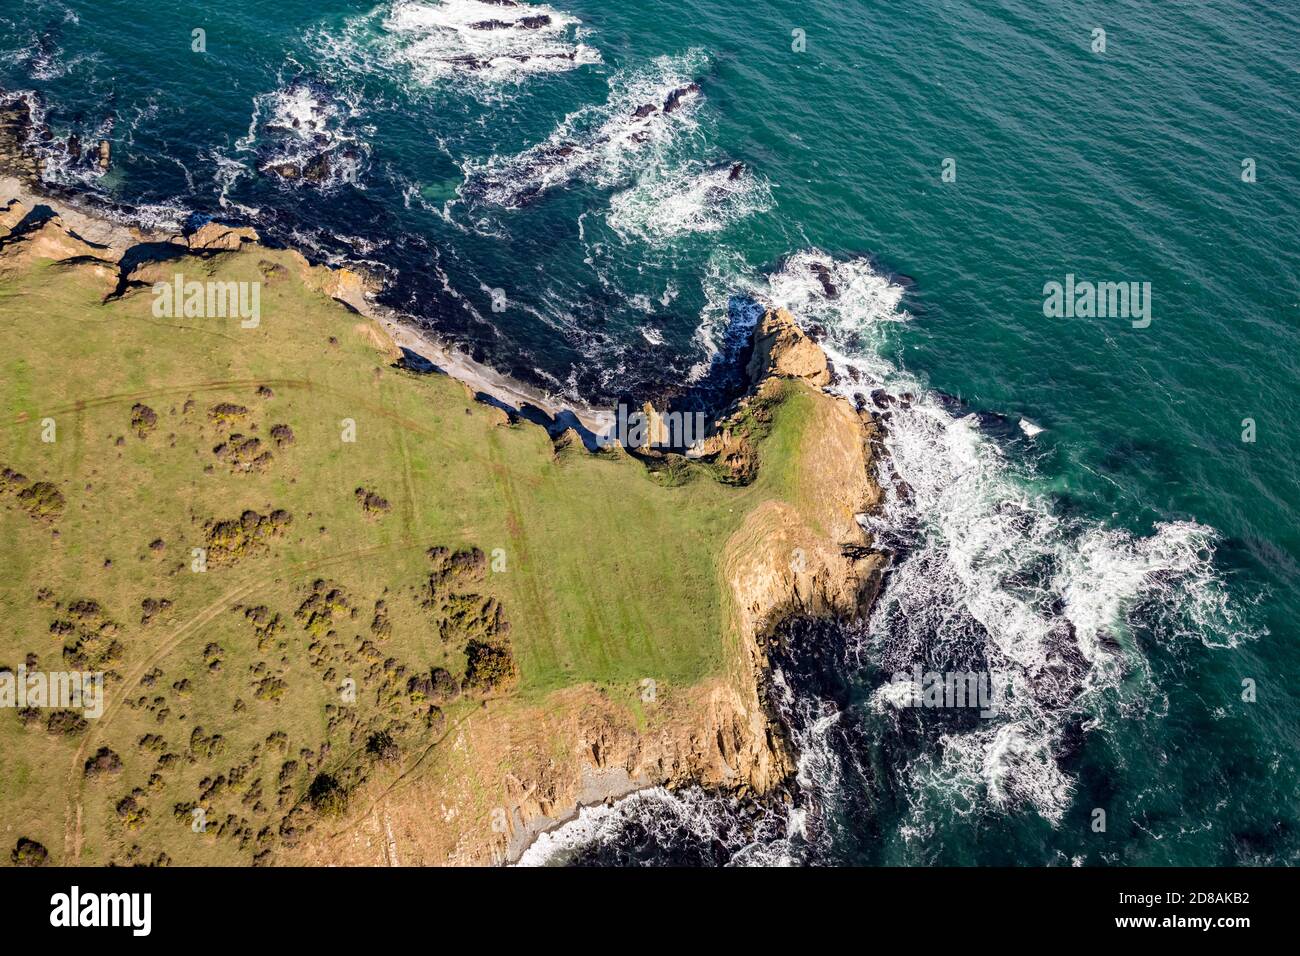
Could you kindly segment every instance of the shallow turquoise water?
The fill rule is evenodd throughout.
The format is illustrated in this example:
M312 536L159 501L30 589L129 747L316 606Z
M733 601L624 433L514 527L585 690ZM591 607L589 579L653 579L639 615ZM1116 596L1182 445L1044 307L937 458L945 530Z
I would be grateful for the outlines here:
M756 292L803 305L846 360L859 358L872 385L907 382L1008 420L986 422L971 458L951 440L925 444L918 423L898 422L900 464L914 436L914 466L921 553L958 573L947 600L979 623L922 639L931 660L955 662L969 641L996 644L1013 606L1063 604L1081 635L1117 634L1127 658L1120 677L1094 666L1102 690L1049 720L1033 714L1068 794L1053 774L922 767L918 752L954 749L933 732L904 744L887 725L857 754L872 753L870 840L840 836L844 857L881 862L1296 863L1298 706L1300 375L1300 10L1288 2L1153 4L1136 2L848 3L570 0L551 9L582 21L522 39L524 54L576 53L493 80L450 59L474 54L473 34L439 28L430 4L187 2L0 0L0 88L35 91L54 132L112 139L116 168L102 179L75 168L51 173L174 220L193 212L253 220L275 239L389 268L393 300L502 366L582 399L682 385L724 344L730 296ZM1045 318L1042 288L1064 278L1151 283L1152 323L1135 329L1127 318ZM702 94L635 143L628 113L694 80ZM281 183L260 166L326 149L336 160L326 185ZM1052 521L971 529L955 521L1023 494ZM862 295L823 303L788 257L809 250ZM920 619L903 600L884 609L867 644L878 657L900 621ZM868 262L877 273L911 277L894 323L893 301L863 279ZM576 144L583 160L547 166L534 146ZM848 706L866 707L880 674L855 675ZM276 125L276 114L320 122L321 142ZM522 181L540 191L520 209L498 200ZM985 768L1001 759L988 742L967 758ZM1104 838L1088 827L1097 806L1112 820ZM469 22L502 9L461 2ZM193 28L206 29L207 53L191 52ZM1242 679L1257 681L1258 701L1240 700ZM983 609L977 594L993 589L1007 601ZM1082 724L1080 745L1062 743L1063 728ZM1021 417L1046 429L1031 439L1015 425ZM1011 540L1010 554L994 555L988 537ZM921 487L944 455L933 497ZM1106 29L1106 52L1091 50L1095 27ZM499 314L489 304L498 287L511 303ZM747 167L734 188L725 171L736 161ZM1254 419L1257 440L1242 442L1243 419ZM1245 158L1256 161L1256 182L1242 182ZM940 178L947 158L956 160L956 182ZM806 50L792 51L792 30L804 30Z

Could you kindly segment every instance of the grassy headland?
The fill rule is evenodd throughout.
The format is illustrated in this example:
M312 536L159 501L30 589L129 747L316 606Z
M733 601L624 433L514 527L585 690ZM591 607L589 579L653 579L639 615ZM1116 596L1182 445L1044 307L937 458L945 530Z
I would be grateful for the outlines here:
M779 514L781 546L825 548L810 574L843 575L833 553L853 535L852 513L864 506L866 439L846 427L848 408L799 378L769 377L763 386L760 428L744 407L731 435L758 464L747 483L717 481L718 458L656 473L618 448L594 454L478 401L455 379L396 368L400 354L379 323L334 301L337 275L240 237L129 267L120 249L82 248L59 221L11 205L0 227L0 469L0 540L4 541L0 667L108 671L107 704L99 720L54 719L50 710L0 712L0 808L10 841L38 841L54 863L481 862L500 858L530 821L564 814L598 774L613 773L627 785L692 780L762 790L787 771L762 715L757 628L773 609L804 602L795 575L738 583L736 567L752 568ZM157 316L151 287L179 273L188 281L259 283L261 320ZM826 462L827 434L847 435L849 461ZM826 491L848 469L862 470L847 496ZM825 608L842 611L853 601L837 583Z

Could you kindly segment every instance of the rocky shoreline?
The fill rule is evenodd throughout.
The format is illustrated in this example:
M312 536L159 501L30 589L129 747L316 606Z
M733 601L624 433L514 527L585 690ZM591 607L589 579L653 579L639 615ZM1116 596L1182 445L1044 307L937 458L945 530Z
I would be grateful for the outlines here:
M37 122L27 97L0 90L0 190L6 201L17 200L26 211L47 206L60 217L70 233L105 249L76 249L76 254L101 259L106 267L119 266L118 293L125 284L150 280L149 264L165 261L176 254L230 251L243 243L261 241L254 228L211 221L192 232L166 232L132 223L133 210L85 190L75 190L43 180L43 148L54 140L52 133ZM319 267L334 277L326 279L324 291L348 307L380 323L399 347L409 350L408 363L413 370L444 373L460 381L511 414L540 424L556 435L573 426L582 430L587 438L603 435L613 425L613 412L559 398L495 370L420 327L417 322L379 304L373 294L379 290L378 281L354 269L326 267L299 253L304 268ZM112 147L105 141L97 149L101 169L107 170ZM158 246L137 258L126 255L128 248L147 244ZM76 144L54 144L65 150L80 147Z

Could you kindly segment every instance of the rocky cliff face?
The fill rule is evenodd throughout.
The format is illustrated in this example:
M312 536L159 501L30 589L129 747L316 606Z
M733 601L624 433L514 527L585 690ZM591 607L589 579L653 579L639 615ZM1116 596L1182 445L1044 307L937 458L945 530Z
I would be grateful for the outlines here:
M829 363L824 351L803 333L788 311L774 309L766 314L755 330L753 352L747 368L751 381L757 386L768 376L801 379L816 387L828 385L831 379Z

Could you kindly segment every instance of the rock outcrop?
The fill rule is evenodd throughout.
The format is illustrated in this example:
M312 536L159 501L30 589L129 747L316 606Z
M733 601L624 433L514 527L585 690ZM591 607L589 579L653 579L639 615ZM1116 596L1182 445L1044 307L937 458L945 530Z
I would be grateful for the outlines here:
M31 108L24 98L12 95L8 97L0 90L0 173L6 173L14 176L25 185L34 185L39 181L41 168L38 156L30 146L30 133L32 126Z
M0 269L20 268L41 259L84 271L102 284L106 296L120 291L120 287L146 285L169 280L176 270L169 262L186 253L231 253L260 240L255 229L209 222L188 235L149 235L92 216L53 199L43 202L21 189L22 198L8 198L0 208ZM130 249L139 242L150 242L155 246L144 258L127 255ZM334 270L324 269L323 283L333 281L350 289L347 278L332 278ZM310 268L303 259L304 270Z
M91 242L82 237L56 213L46 210L40 213L19 199L10 199L0 211L0 271L25 267L38 260L48 260L66 268L78 270L94 278L107 296L116 285L118 277L118 264L123 254L122 248Z
M48 126L38 120L37 97L29 93L10 93L0 90L0 175L13 175L24 187L33 188L41 186L48 156L69 166L104 173L111 168L111 143L106 138L83 148L79 135L73 132L64 140L58 140Z
M201 251L206 252L239 250L244 242L257 242L259 237L254 229L247 227L233 227L210 221L202 226L183 240L190 251Z
M11 198L6 201L4 206L0 210L0 230L5 234L10 232L24 219L31 213L31 207L17 198Z
M774 309L766 314L755 331L754 357L748 368L758 384L733 415L724 420L704 450L742 482L752 479L762 451L754 447L753 418L764 414L764 404L792 401L788 389L800 392L798 414L805 417L801 444L794 456L791 493L759 504L727 543L723 573L734 603L734 626L749 657L758 694L767 674L766 641L772 630L786 618L798 614L851 618L867 615L879 589L887 557L875 551L859 517L879 506L883 494L873 478L872 450L875 426L842 399L820 390L830 379L828 360L819 346L807 337L787 311Z
M823 350L803 333L791 315L786 310L773 310L766 314L756 330L753 353L747 369L751 381L757 383L767 375L804 379L814 386L820 387L829 384L831 378L828 360Z

